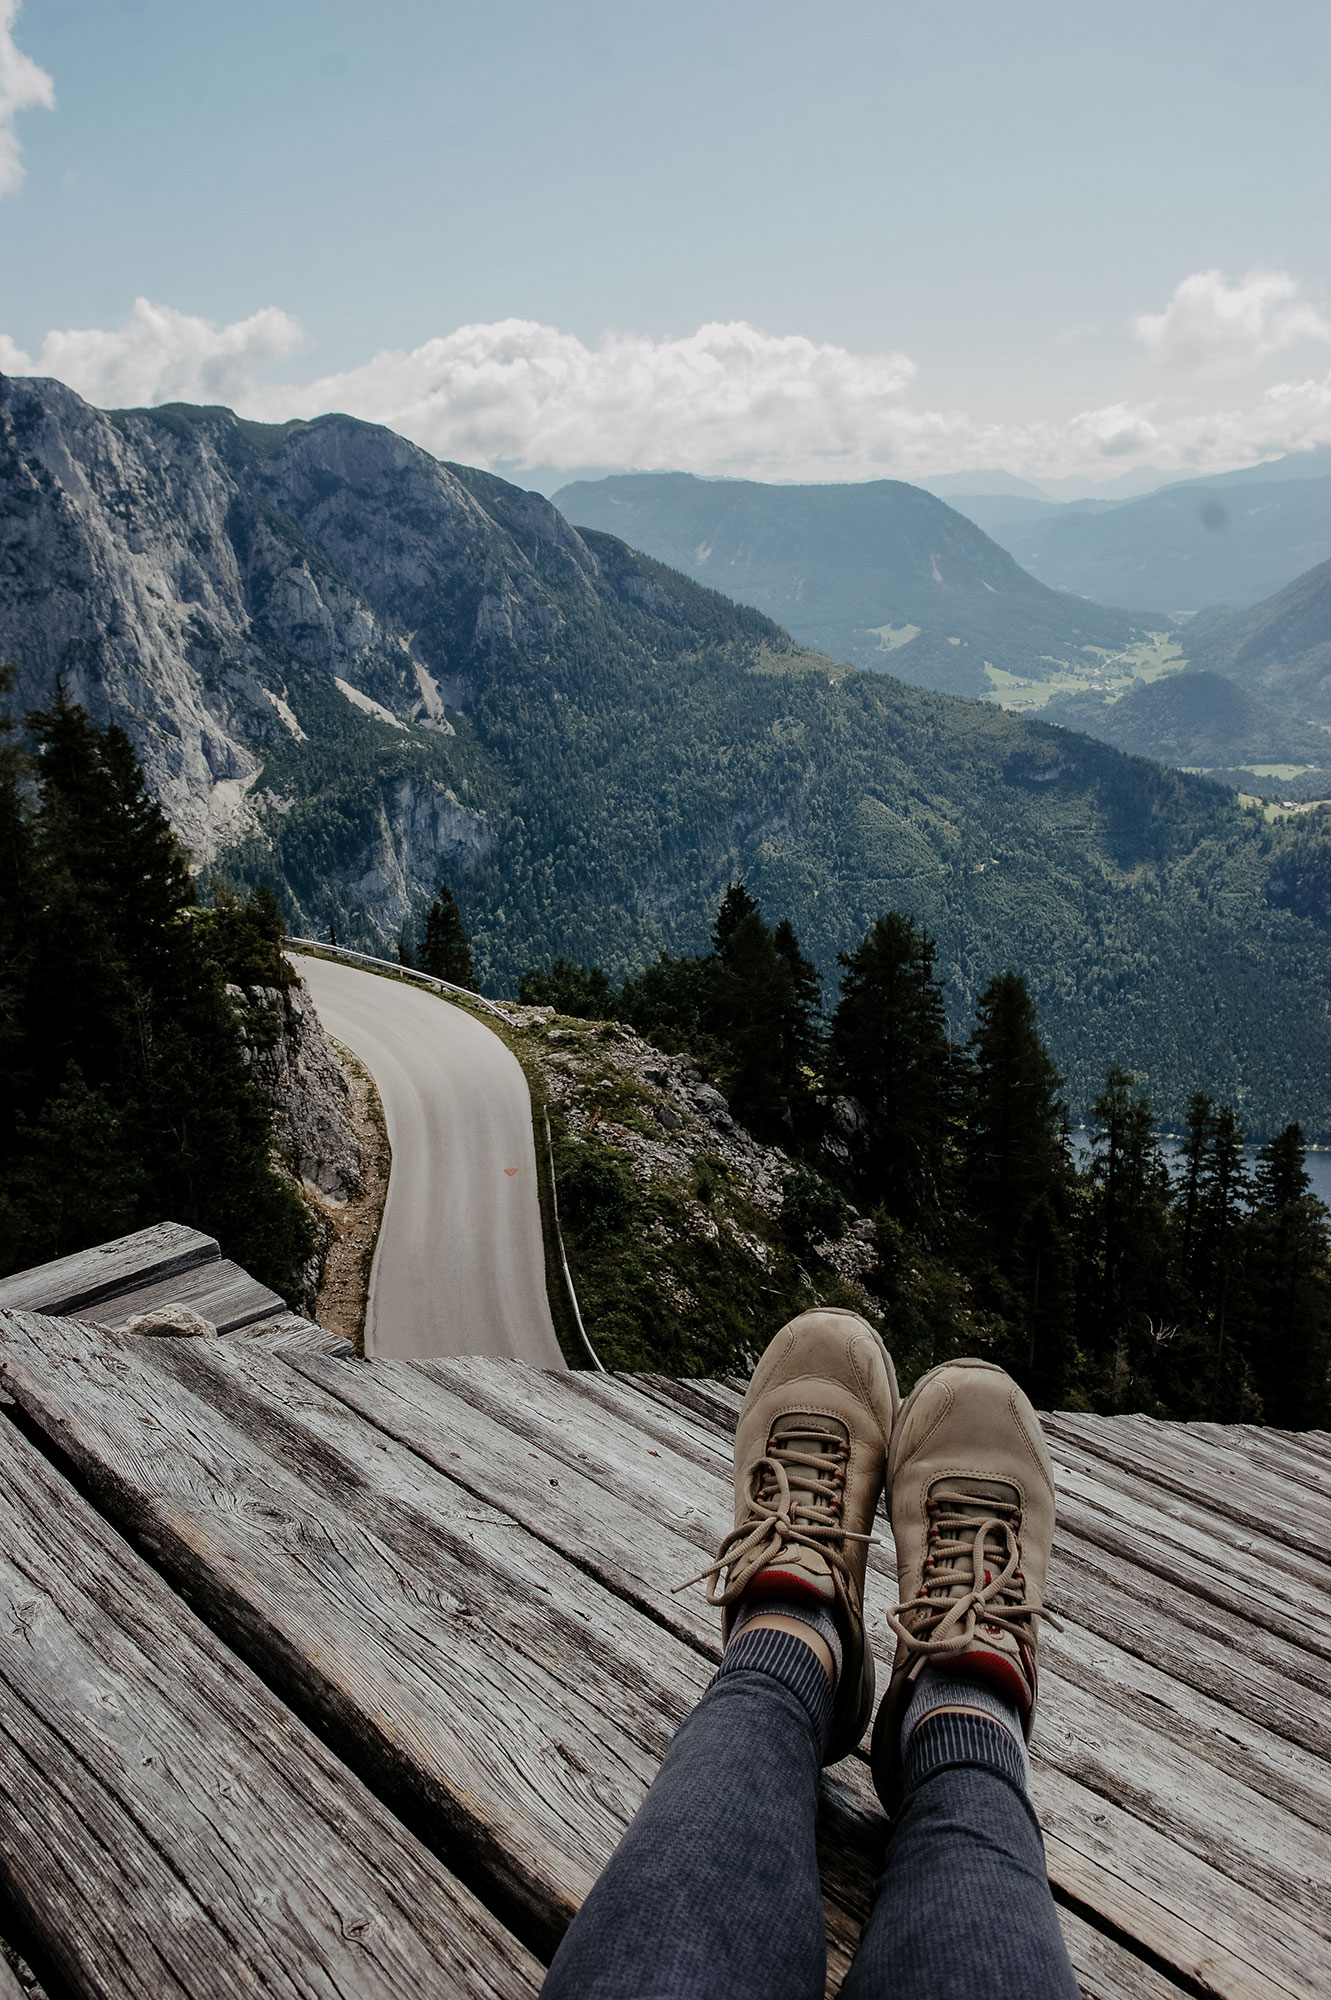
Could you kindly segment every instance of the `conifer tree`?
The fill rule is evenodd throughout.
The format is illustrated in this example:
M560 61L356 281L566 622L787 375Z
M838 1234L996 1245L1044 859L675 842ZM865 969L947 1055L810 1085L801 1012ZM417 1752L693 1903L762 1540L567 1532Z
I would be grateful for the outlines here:
M1132 1075L1116 1066L1109 1071L1105 1090L1093 1109L1098 1128L1091 1162L1087 1252L1088 1280L1080 1317L1084 1339L1098 1366L1098 1406L1115 1410L1134 1406L1133 1389L1162 1304L1169 1296L1166 1265L1170 1185L1147 1098L1136 1093Z
M721 1082L736 1116L764 1139L779 1135L787 1109L783 1084L784 1058L783 1033L792 1009L793 985L789 967L777 951L771 933L754 902L740 885L732 885L722 906L714 935L716 947L708 968L708 1022L721 1050Z
M787 971L788 979L781 1028L781 1085L785 1100L787 1120L797 1141L810 1138L815 1124L814 1101L823 1056L824 1038L821 1010L821 980L814 965L802 954L794 928L788 919L781 919L773 933L774 949Z
M1049 1404L1064 1397L1073 1354L1074 1262L1070 1237L1074 1178L1067 1145L1065 1109L1058 1095L1063 1084L1039 1034L1034 1007L1023 979L1013 972L999 974L980 997L963 1080L963 1195L977 1232L980 1256L1002 1278L1001 1299L1014 1334L1009 1362L1028 1388Z
M937 1240L945 1233L951 1209L958 1064L947 1033L942 984L935 972L936 946L909 918L893 911L878 919L860 945L839 960L845 968L841 998L833 1018L831 1036L835 1086L858 1103L860 1122L851 1144L853 1173L862 1198L898 1221Z
M759 906L741 881L729 884L723 896L714 925L712 935L713 953L723 957L736 928L747 919L759 915Z
M419 960L421 969L432 976L469 990L476 990L476 977L470 947L455 898L447 884L441 883L426 918L424 937Z
M1285 1428L1324 1428L1331 1424L1331 1216L1313 1195L1304 1165L1303 1135L1298 1125L1290 1125L1259 1152L1247 1230L1250 1248L1246 1350L1266 1422Z
M609 1019L614 1014L614 994L609 978L600 966L585 967L559 955L547 971L531 968L523 974L519 984L519 1000L524 1005L553 1007L558 1013L580 1018Z
M26 922L29 946L20 1001L24 1071L15 1097L11 1146L0 1168L14 1228L6 1252L11 1264L51 1258L120 1229L170 1217L218 1235L229 1254L279 1289L290 1286L295 1266L309 1253L313 1233L303 1203L269 1166L271 1110L245 1071L237 1023L203 925L195 919L189 871L161 810L147 795L129 741L118 729L96 730L82 711L60 700L49 713L28 717L37 745L38 804L31 826L31 870ZM12 887L4 884L7 920L13 921Z

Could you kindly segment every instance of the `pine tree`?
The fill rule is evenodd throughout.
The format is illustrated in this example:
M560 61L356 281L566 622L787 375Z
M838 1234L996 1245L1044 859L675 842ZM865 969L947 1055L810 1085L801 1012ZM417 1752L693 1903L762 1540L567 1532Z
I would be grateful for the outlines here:
M560 955L545 972L532 968L523 974L519 984L518 1000L524 1005L553 1007L558 1013L578 1018L599 1019L613 1018L615 997L609 978L600 966L581 966Z
M877 920L859 947L839 960L846 969L831 1032L835 1085L857 1103L860 1121L851 1142L852 1168L861 1197L900 1222L936 1240L946 1233L952 1204L957 1090L957 1059L947 1034L942 985L934 970L936 951L933 942L904 915L889 913Z
M815 1100L824 1055L824 1037L821 1007L821 980L814 965L801 952L795 930L787 918L779 921L773 934L774 949L788 972L788 981L781 1024L780 1082L786 1105L786 1119L796 1140L812 1139L816 1129Z
M468 990L476 990L476 979L472 955L457 903L449 887L442 882L426 918L424 940L420 955L420 969L432 976Z
M736 929L747 919L759 915L759 907L742 882L732 882L724 893L713 928L712 937L713 954L723 956Z
M1079 1315L1083 1347L1093 1355L1099 1370L1097 1406L1112 1409L1135 1407L1140 1400L1142 1377L1152 1364L1163 1304L1169 1297L1167 1266L1170 1182L1154 1128L1149 1099L1136 1093L1131 1074L1115 1066L1108 1074L1105 1091L1094 1107L1097 1130L1090 1171L1091 1197L1086 1217L1086 1282Z
M782 1132L787 1108L782 1075L784 1067L783 1031L791 1011L793 988L789 967L777 952L773 938L756 905L739 884L728 892L714 933L716 946L708 968L708 1023L722 1052L720 1081L737 1118L762 1138L773 1139Z
M1009 1362L1028 1388L1044 1402L1057 1404L1066 1394L1074 1349L1070 1338L1074 1292L1074 1261L1070 1236L1074 1181L1066 1134L1066 1112L1059 1095L1063 1083L1039 1035L1034 1008L1024 981L1013 972L999 974L980 997L963 1080L963 1188L965 1204L977 1228L979 1258L1001 1278L999 1295L1014 1336Z
M38 1261L97 1240L113 1222L140 1225L168 1217L218 1235L230 1255L282 1290L313 1241L305 1205L270 1168L271 1110L246 1073L237 1023L203 923L195 917L190 873L161 810L147 794L128 739L116 728L98 732L81 710L59 700L51 712L28 717L37 745L38 804L31 826L31 876L26 922L29 947L20 1003L24 1065L13 1113L14 1145L0 1167L12 1228L9 1260ZM7 921L15 911L6 883Z
M1234 1421L1249 1413L1244 1358L1241 1341L1244 1232L1242 1226L1249 1188L1244 1159L1243 1135L1231 1108L1217 1104L1209 1117L1201 1162L1190 1278L1198 1325L1209 1345L1209 1414L1216 1419Z
M1298 1125L1291 1125L1259 1151L1251 1211L1247 1224L1249 1288L1245 1347L1266 1422L1285 1428L1324 1428L1331 1424L1331 1219L1324 1205L1313 1196L1303 1161L1303 1135Z

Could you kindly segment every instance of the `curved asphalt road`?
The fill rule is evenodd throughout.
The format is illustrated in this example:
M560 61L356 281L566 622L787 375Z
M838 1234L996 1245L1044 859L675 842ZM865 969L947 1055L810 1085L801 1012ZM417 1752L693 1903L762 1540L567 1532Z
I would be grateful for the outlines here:
M392 1154L390 1183L370 1281L366 1334L366 1356L410 1359L470 1355L517 1358L549 1370L565 1367L548 1308L529 1091L520 1064L499 1038L468 1013L426 990L331 961L300 955L297 962L325 1028L358 1056L373 1076L383 1104Z

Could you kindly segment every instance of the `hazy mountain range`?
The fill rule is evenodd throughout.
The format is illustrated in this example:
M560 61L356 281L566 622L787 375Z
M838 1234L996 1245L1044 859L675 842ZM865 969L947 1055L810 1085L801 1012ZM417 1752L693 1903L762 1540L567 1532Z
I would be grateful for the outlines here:
M1331 717L1319 688L1331 642L1331 594L1317 574L1286 584L1291 565L1324 558L1331 547L1331 477L1318 473L1331 454L1311 453L1298 462L1299 478L1279 478L1287 460L1202 487L1179 484L1145 499L1065 505L1017 494L940 498L897 482L780 487L669 474L618 476L564 487L555 499L575 522L620 533L634 545L779 617L800 640L848 662L891 671L918 685L982 695L1167 762L1222 772L1243 788L1316 794L1331 786L1331 739L1319 725ZM1282 577L1282 591L1248 611L1214 610L1189 618L1114 611L1041 585L1005 557L980 523L1027 520L1032 513L1103 568L1178 577L1220 535L1231 553L1248 548L1250 582L1265 566ZM1173 689L1167 679L1186 666L1208 669L1206 679ZM995 473L994 485L1024 483Z
M156 790L198 857L239 883L272 880L294 926L386 951L444 876L456 889L485 980L499 991L559 952L622 974L660 950L700 950L725 882L742 875L773 919L787 914L830 983L837 958L886 907L910 911L937 936L961 1030L978 988L1006 965L1027 973L1078 1110L1087 1108L1112 1061L1136 1068L1169 1119L1198 1086L1233 1100L1259 1132L1294 1117L1331 1132L1331 1022L1325 1004L1325 937L1315 921L1269 901L1289 839L1226 791L1000 709L849 670L796 645L776 624L601 533L577 530L547 501L479 471L444 464L384 429L338 416L274 427L243 423L225 410L180 407L102 414L54 382L0 378L0 653L19 668L18 707L50 703L57 689L127 728ZM888 499L928 526L903 573L952 595L940 642L989 600L999 604L996 647L1017 644L1013 605L1080 635L1071 612L942 503L896 488ZM1087 634L1125 627L1089 608Z
M951 496L948 503L976 523L1035 576L1053 588L1143 611L1164 608L1179 618L1209 606L1241 607L1263 598L1324 559L1331 550L1331 472L1323 476L1261 481L1231 480L1173 485L1145 497L1121 502L1084 501L1067 504L1015 496Z
M674 473L619 476L568 485L554 501L575 524L617 534L635 547L781 621L800 642L856 665L895 671L915 684L955 693L989 695L993 671L1046 680L1061 669L1088 673L1106 652L1117 653L1147 638L1151 621L1052 591L1027 573L962 513L920 488L896 481L780 486L740 480L711 481Z

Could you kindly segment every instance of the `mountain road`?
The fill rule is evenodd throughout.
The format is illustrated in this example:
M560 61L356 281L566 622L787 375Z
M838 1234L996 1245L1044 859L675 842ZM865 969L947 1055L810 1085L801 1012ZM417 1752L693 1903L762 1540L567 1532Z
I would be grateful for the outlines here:
M472 1355L519 1359L545 1369L564 1368L548 1304L529 1089L522 1068L502 1041L471 1014L424 989L332 961L292 954L326 1030L359 1058L373 1077L383 1106L393 1156L389 1187L370 1280L365 1342L366 1356L411 1359Z

